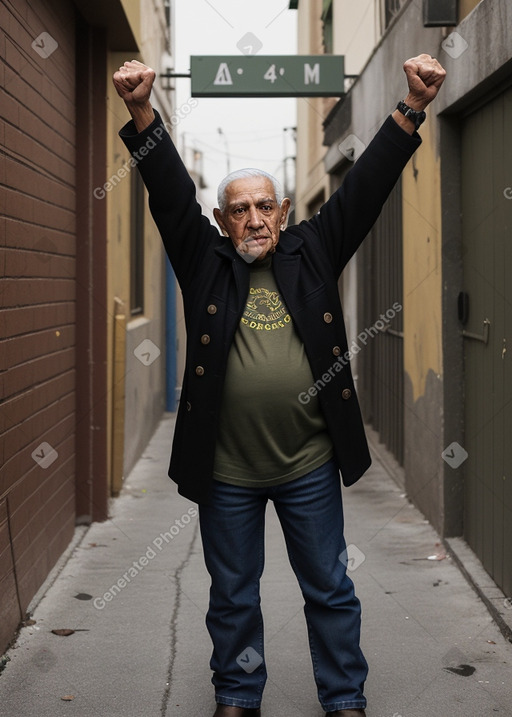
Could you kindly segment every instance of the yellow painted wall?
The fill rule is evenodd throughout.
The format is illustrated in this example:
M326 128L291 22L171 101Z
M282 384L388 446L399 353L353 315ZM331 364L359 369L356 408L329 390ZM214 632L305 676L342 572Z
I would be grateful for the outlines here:
M140 9L141 0L120 0L122 6L136 41L139 48L141 47L141 7ZM149 12L151 12L152 8L148 8Z
M431 370L439 376L442 372L442 304L441 231L440 162L436 149L436 121L431 117L421 129L423 144L404 171L402 184L403 200L403 238L404 246L403 259L404 281L404 368L412 384L414 401L424 394L427 375Z
M107 329L108 351L108 416L125 416L124 446L119 424L114 434L111 419L108 426L108 465L112 467L113 456L119 470L129 469L140 453L152 425L158 418L165 397L164 344L165 295L164 256L160 236L150 215L146 197L146 212L144 226L144 314L132 317L130 311L130 250L132 213L130 209L132 175L138 170L130 162L130 156L118 134L119 130L130 118L124 104L117 94L112 83L112 74L128 59L139 59L159 73L162 54L168 49L168 29L166 23L163 0L121 0L122 5L141 53L111 52L108 58L107 99L107 162L104 187L99 189L97 201L107 201L107 260L108 322ZM148 368L133 358L133 350L138 341L148 338L161 349L162 357ZM114 311L118 299L123 303L125 318L125 351L117 350L117 363L114 362ZM151 100L166 120L172 115L173 102L171 94L163 89L161 82L157 78ZM118 390L114 407L113 380L114 366L118 371L119 387L122 383L122 390ZM139 421L137 410L145 415L145 423Z
M126 320L130 318L130 218L131 172L136 170L127 163L129 155L118 135L118 131L129 118L124 104L115 91L111 78L114 73L126 58L124 53L109 53L107 88L107 163L105 176L107 185L97 194L106 195L97 201L107 201L107 281L108 309L107 330L108 354L107 387L108 415L112 417L113 407L113 366L114 348L113 344L114 328L114 315L116 299L122 300ZM112 466L112 420L108 421L108 465Z
M463 19L478 5L481 0L459 0L459 23Z

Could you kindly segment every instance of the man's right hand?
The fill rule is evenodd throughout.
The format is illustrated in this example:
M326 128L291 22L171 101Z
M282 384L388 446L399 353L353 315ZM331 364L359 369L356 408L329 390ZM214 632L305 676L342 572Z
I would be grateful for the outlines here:
M150 101L150 96L155 77L155 71L137 60L126 61L113 76L114 85L118 94L124 101L134 121L138 132L146 128L154 119L154 113Z

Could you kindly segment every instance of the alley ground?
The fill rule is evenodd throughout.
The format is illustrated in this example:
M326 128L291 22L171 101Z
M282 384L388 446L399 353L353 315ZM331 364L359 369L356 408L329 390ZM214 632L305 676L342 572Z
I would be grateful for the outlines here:
M113 501L110 521L79 529L73 546L35 600L34 624L23 627L0 677L0 716L11 717L211 717L215 708L209 670L210 641L204 623L209 583L203 563L196 507L178 495L166 475L174 417L167 414L125 485L122 495ZM363 606L363 648L371 668L367 685L368 717L512 717L512 645L503 637L483 604L444 549L433 529L406 499L376 457L370 472L355 486L344 490L347 544L351 544L352 577ZM266 657L269 677L262 707L262 717L321 717L323 713L316 698L300 594L288 562L277 518L272 505L268 508L266 568L261 588L266 630ZM71 629L74 633L63 637L51 630Z

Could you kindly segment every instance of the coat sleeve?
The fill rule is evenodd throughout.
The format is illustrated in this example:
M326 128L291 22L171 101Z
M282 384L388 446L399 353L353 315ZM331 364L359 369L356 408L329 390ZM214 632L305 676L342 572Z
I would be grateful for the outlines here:
M324 245L330 259L335 275L339 276L376 221L386 200L411 156L421 143L421 139L417 133L411 136L406 132L389 116L366 149L348 173L341 185L323 206L318 214L310 220L311 226Z
M128 122L118 133L132 155L132 163L136 165L148 190L150 210L161 235L165 249L181 287L185 289L192 281L199 265L214 238L218 236L218 232L201 212L201 208L196 198L195 186L182 161L159 115L155 110L155 121L138 134L133 121Z

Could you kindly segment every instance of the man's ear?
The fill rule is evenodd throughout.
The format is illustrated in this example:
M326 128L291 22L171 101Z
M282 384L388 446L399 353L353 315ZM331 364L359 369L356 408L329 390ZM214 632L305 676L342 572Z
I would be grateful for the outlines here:
M291 202L289 198L285 198L281 204L280 212L280 226L282 230L286 229L288 216L289 211L291 206Z
M221 210L218 208L214 208L213 212L214 216L215 219L221 230L224 235L224 236L228 236L226 225L224 224L223 217Z

